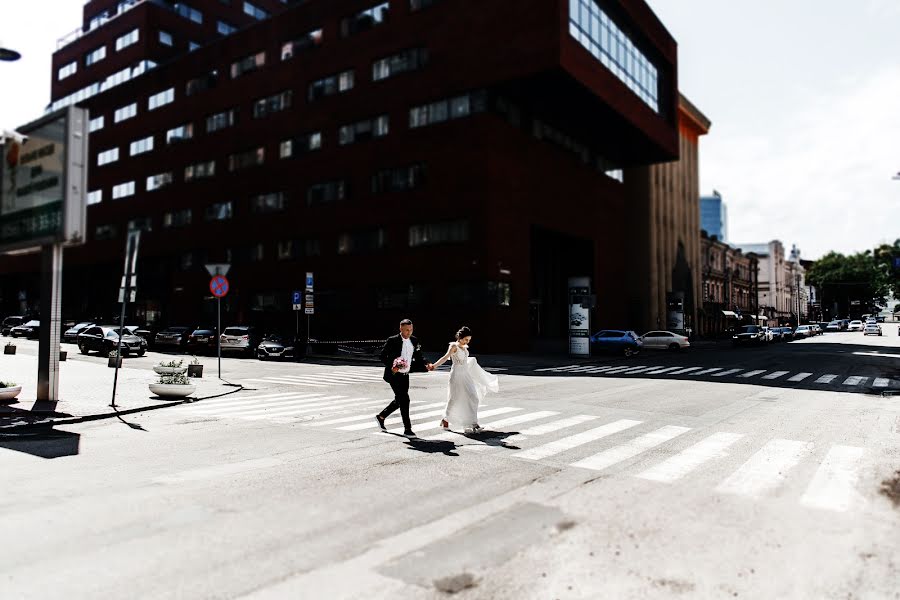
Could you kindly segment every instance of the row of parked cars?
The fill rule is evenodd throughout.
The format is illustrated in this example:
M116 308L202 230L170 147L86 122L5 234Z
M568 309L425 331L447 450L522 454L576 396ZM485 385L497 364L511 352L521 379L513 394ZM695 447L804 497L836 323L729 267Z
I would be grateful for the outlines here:
M590 336L590 348L592 354L605 353L622 354L626 356L634 355L644 349L651 350L662 350L677 351L691 347L689 337L668 331L651 331L641 335L631 330L603 330Z

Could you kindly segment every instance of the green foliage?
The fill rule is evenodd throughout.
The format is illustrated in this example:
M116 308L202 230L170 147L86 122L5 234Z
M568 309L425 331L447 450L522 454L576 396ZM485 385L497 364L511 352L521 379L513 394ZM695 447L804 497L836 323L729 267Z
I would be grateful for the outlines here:
M10 381L0 381L0 388L8 388L15 387L18 385L14 382Z
M117 356L118 355L116 350L113 350L109 352L108 357L111 358L116 358Z
M190 385L191 383L189 379L183 374L166 374L164 375L160 375L159 379L157 383L171 385L171 384L178 385Z
M172 368L181 368L184 360L174 360L169 361L163 361L159 363L159 367Z
M873 251L867 251L847 256L832 251L814 263L807 273L807 280L822 291L828 298L844 298L860 300L865 302L882 301L897 288L898 276L891 271L891 258L894 251L900 254L900 239L893 246L884 245Z

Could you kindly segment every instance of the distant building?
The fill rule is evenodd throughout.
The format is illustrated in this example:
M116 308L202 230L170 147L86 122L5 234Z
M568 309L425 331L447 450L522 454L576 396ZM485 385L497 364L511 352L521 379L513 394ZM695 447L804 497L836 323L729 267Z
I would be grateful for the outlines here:
M714 190L712 196L704 196L700 198L700 224L701 230L706 231L709 236L715 236L718 240L728 243L727 206L720 193Z
M761 319L758 302L759 271L757 255L752 252L744 252L702 232L701 238L702 286L702 306L698 323L698 333L705 337L718 337L731 329L741 325L765 323L769 318Z
M809 292L805 287L805 270L800 261L800 251L794 246L786 258L783 243L777 240L761 244L739 244L743 252L756 254L759 258L759 273L758 302L761 315L767 315L769 325L795 325L806 320L809 312Z

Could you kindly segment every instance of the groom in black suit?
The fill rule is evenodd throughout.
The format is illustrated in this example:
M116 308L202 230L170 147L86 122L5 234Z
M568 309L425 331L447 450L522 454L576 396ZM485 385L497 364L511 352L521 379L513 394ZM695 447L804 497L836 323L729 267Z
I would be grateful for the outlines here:
M409 414L410 400L409 393L409 373L433 371L434 367L431 363L425 363L421 353L421 348L416 338L412 336L413 328L412 320L404 319L400 324L400 333L387 339L380 354L380 360L385 366L384 379L391 387L394 393L394 400L375 417L380 429L386 430L385 419L396 410L400 409L404 427L404 435L411 438L416 436L412 430ZM397 358L404 358L407 364L406 368L402 369L392 366Z

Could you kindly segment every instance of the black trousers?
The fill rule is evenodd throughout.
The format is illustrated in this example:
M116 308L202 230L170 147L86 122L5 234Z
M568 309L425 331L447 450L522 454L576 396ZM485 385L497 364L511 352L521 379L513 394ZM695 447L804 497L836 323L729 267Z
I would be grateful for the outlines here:
M409 412L410 405L409 388L409 375L394 374L389 382L394 394L394 400L380 412L380 416L385 419L389 417L395 410L400 409L405 431L408 432L412 430Z

